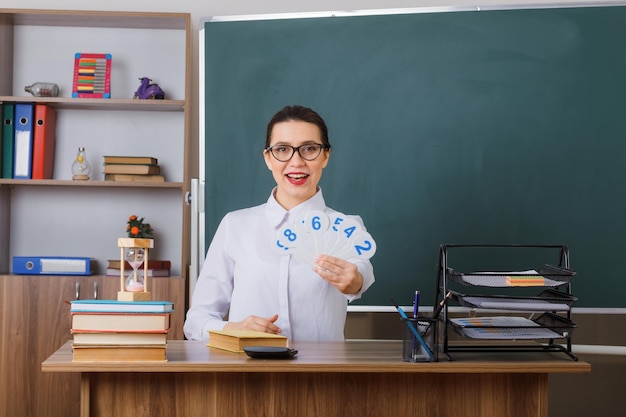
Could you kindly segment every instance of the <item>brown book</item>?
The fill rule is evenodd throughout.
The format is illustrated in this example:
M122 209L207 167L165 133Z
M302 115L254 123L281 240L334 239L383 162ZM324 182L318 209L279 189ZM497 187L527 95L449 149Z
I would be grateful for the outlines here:
M165 182L165 177L162 175L128 174L105 174L105 180L108 181L138 182Z
M151 165L157 165L157 158L145 156L114 156L103 156L104 164L128 164Z
M167 332L170 327L170 313L107 313L85 312L71 312L71 328L72 332L87 331L114 332L147 332L145 333Z
M243 348L247 346L260 346L283 347L288 347L288 340L285 336L262 332L245 330L215 330L209 332L209 342L207 346L233 352L243 352Z
M167 333L127 333L105 332L73 332L73 343L75 346L82 345L96 345L100 346L105 345L165 345L167 342Z
M145 165L123 164L106 164L103 168L103 174L132 174L155 175L160 175L160 167L157 165Z
M119 362L130 361L134 362L145 361L158 361L162 362L167 361L166 350L166 346L160 345L146 345L124 346L120 345L116 346L104 345L96 346L76 345L72 344L73 356L73 361L78 362Z
M148 269L171 269L171 261L167 260L149 259L148 264ZM108 263L107 268L121 269L121 261L118 259L111 259L107 261ZM130 270L131 268L130 264L125 260L125 270ZM142 267L143 269L143 264Z

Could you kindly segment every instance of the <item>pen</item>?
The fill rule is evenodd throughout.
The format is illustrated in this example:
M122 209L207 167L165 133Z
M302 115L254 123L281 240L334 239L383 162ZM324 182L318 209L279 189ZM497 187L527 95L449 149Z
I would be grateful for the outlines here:
M413 315L414 318L417 318L419 310L419 303L420 291L416 290L415 293L413 305L414 308Z
M439 304L433 314L432 318L435 319L438 317L447 301L447 299L451 296L451 292L449 290L448 292L444 298Z
M413 310L413 318L417 318L418 317L419 309L419 301L420 291L416 290L415 292L413 304L414 309ZM415 350L415 340L413 340L412 343L412 348L414 352Z
M402 318L406 321L407 325L424 350L426 351L430 359L434 361L434 356L431 350L425 342L415 327L406 314L398 305L392 297L391 300L393 304L399 313Z

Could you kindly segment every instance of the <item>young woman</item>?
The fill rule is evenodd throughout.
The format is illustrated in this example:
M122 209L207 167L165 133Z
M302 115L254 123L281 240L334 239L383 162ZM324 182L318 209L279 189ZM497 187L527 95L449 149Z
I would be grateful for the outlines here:
M301 106L287 106L278 112L268 123L265 148L263 154L267 167L272 173L276 186L265 204L228 213L222 220L214 236L198 279L184 327L187 339L208 340L208 330L225 329L245 329L285 335L292 341L331 341L344 340L344 329L348 302L359 298L374 282L373 266L366 260L348 261L328 255L318 255L313 266L291 254L281 255L272 247L278 229L287 223L292 223L314 210L322 210L328 214L335 212L326 206L318 183L332 153L325 122L315 111ZM351 216L361 224L359 216Z

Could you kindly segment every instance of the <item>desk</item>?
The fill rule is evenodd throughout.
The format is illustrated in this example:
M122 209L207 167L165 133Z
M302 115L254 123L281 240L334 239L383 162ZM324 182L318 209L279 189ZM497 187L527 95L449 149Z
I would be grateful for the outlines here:
M73 362L70 341L41 364L43 372L77 372L81 374L81 417L95 417L135 415L191 417L200 416L232 417L291 416L295 417L434 416L548 416L548 374L553 373L577 373L590 372L590 364L583 362L575 362L561 354L540 353L472 354L455 354L455 361L417 364L402 362L402 341L351 341L335 343L297 343L292 346L300 352L294 360L268 360L250 359L244 354L236 354L208 348L202 342L186 341L169 341L167 350L168 362L93 363Z

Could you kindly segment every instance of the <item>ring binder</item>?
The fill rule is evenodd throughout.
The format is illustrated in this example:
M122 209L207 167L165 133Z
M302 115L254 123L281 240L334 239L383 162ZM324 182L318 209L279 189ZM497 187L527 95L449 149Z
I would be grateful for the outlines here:
M70 257L43 257L13 256L13 273L24 275L91 275L94 271L94 266L95 262L92 258Z
M19 103L15 105L15 116L14 123L15 129L14 144L14 155L13 178L18 179L31 179L32 171L33 134L33 104L25 103Z

